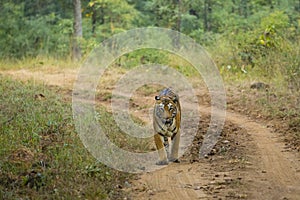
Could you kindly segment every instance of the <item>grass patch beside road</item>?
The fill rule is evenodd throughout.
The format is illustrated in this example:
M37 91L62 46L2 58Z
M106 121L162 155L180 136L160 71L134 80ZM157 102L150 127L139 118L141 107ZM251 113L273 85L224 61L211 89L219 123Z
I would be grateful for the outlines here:
M84 199L122 199L124 194L120 191L127 179L129 179L131 175L113 170L96 161L84 147L75 130L72 118L71 103L67 102L56 92L40 85L35 85L31 82L23 82L13 81L2 76L0 76L0 174L0 199L69 199L73 198ZM114 126L110 126L111 131L120 131ZM101 112L106 112L102 108Z

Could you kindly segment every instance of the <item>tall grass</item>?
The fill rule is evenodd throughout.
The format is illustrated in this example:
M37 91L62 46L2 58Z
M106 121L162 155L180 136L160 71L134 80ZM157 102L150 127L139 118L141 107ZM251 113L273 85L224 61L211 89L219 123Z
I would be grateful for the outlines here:
M68 58L64 59L60 58L59 59L52 57L40 56L36 56L38 57L31 57L20 59L9 59L11 58L4 59L0 59L0 70L7 70L28 69L33 69L31 70L45 68L50 69L54 69L73 68L77 68L82 64L79 62L73 62L72 59Z
M0 76L0 169L0 199L70 199L74 198L79 199L124 199L123 195L120 189L123 185L130 175L113 170L96 161L83 146L75 131L72 116L70 103L66 101L54 91L49 90L44 86L34 85L30 82L17 82ZM113 123L105 121L111 124L110 130L117 133L119 131ZM100 111L109 115L104 109Z

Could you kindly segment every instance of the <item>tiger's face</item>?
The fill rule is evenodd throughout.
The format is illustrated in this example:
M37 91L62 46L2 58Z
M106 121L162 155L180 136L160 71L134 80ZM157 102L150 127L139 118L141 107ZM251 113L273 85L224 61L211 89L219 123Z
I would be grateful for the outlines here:
M169 96L165 95L167 96L156 96L155 99L156 100L154 108L154 128L156 132L160 134L168 137L172 137L175 133L176 134L179 128L180 124L180 106L175 96Z
M164 99L164 97L156 101L156 103L155 108L156 106L155 113L156 117L158 117L165 126L170 127L174 122L177 112L177 107L175 103L170 99L165 97Z

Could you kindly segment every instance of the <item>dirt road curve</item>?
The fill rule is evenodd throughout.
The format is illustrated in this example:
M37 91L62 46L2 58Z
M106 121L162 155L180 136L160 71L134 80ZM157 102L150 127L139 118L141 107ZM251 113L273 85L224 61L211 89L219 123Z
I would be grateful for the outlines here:
M254 144L256 144L256 156L252 158L256 164L256 175L253 176L257 182L254 187L257 192L255 198L256 199L300 199L300 157L290 152L284 152L284 147L283 143L280 143L278 137L263 125L246 119L244 117L234 113L228 113L228 120L240 125L246 129L253 139Z
M244 130L246 134L229 135L231 130L227 130L229 138L224 138L223 144L231 142L230 148L235 145L243 148L243 156L240 151L236 151L231 157L227 157L220 154L191 163L183 159L180 164L172 163L167 167L157 171L142 174L135 180L130 185L126 190L128 193L128 199L174 200L191 199L259 199L264 200L268 199L291 200L300 200L300 154L286 150L281 137L268 128L266 123L262 121L254 121L241 114L231 112L227 112L226 121L234 126ZM70 70L63 72L30 72L26 70L20 70L18 71L5 71L0 73L24 80L29 79L33 79L48 84L71 89L72 84L76 77L76 70ZM210 109L206 107L201 107L200 110L205 115L210 114Z
M249 148L248 155L250 159L251 166L245 170L236 169L235 172L228 171L222 172L211 170L218 170L205 161L198 163L188 164L184 163L179 165L173 164L161 170L142 175L140 180L137 181L137 195L133 199L150 199L157 200L162 198L167 200L176 199L218 199L217 196L221 199L259 199L263 200L270 199L281 199L296 200L300 199L300 157L290 152L284 152L284 145L280 142L278 137L262 124L253 121L239 114L228 112L226 120L235 124L246 130L250 137L247 148ZM216 177L220 177L220 173L226 175L228 180L236 178L243 179L244 188L238 185L231 191L226 188L224 188L215 194L207 190L207 185L214 184ZM209 112L209 108L201 108L202 112ZM220 180L215 183L222 185ZM217 164L222 165L222 162L217 162Z

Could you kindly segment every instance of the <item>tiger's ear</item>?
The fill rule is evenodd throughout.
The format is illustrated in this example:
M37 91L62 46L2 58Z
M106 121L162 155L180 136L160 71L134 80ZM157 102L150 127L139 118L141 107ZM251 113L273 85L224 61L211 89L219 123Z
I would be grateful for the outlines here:
M172 102L177 102L178 100L178 96L174 96L172 100L174 101Z
M155 100L160 100L160 97L159 96L155 96Z

